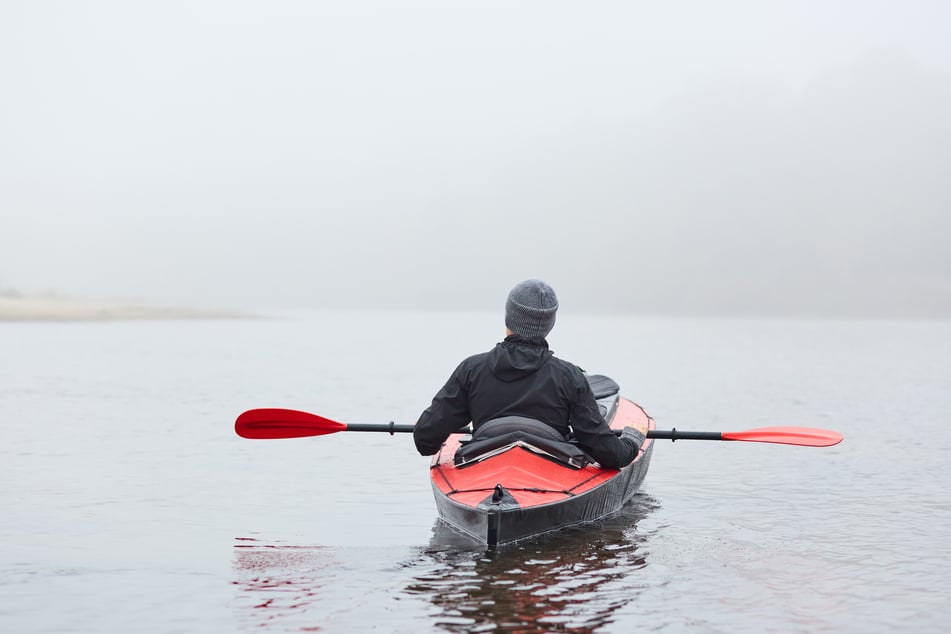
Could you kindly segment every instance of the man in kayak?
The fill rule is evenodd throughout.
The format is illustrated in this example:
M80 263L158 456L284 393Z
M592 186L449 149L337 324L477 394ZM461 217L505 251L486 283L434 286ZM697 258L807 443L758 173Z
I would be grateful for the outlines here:
M460 364L420 417L414 428L414 442L421 455L435 454L449 436L472 422L475 431L487 421L508 416L520 416L542 421L559 432L565 440L572 439L604 468L620 468L634 460L644 439L643 433L632 427L625 428L620 436L615 435L601 414L588 381L578 367L553 355L545 338L554 326L558 303L554 290L543 281L531 279L519 283L509 293L505 309L506 338L490 351L469 357Z

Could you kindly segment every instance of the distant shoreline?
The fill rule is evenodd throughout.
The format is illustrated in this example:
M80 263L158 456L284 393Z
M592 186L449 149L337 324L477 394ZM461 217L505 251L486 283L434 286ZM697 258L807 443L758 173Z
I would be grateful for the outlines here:
M0 295L0 322L7 321L107 321L130 320L176 320L199 319L242 319L253 318L253 315L230 311L162 306L156 306L132 300L109 300L77 298L54 296L29 296L9 293Z

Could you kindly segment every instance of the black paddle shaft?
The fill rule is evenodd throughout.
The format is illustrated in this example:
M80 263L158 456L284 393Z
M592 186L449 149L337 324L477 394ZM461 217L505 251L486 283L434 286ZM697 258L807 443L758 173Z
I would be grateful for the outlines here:
M721 432L701 432L679 431L675 428L671 430L650 430L647 434L648 438L674 441L679 440L722 440ZM351 423L347 424L347 431L380 432L387 432L392 435L396 433L413 433L414 425L390 423L386 424L371 424ZM455 432L465 434L472 433L468 427ZM616 434L620 434L622 430L614 430Z
M401 424L397 424L391 421L390 423L384 425L378 424L371 424L349 423L346 428L349 431L387 432L392 435L396 433L412 433L414 429L414 425Z
M693 440L723 440L721 432L688 432L677 431L676 428L670 430L650 430L647 435L647 438L669 440L674 441L682 439Z

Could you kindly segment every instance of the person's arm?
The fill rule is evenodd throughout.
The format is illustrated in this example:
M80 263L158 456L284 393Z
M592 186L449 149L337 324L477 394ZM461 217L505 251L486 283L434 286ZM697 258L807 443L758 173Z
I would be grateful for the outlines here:
M431 405L421 415L414 428L413 434L416 447L421 455L430 455L435 454L448 437L454 432L466 426L471 420L468 405L468 393L464 383L463 366L461 363L446 383L434 397Z
M582 448L586 451L604 468L613 469L623 467L635 459L639 450L639 445L630 435L618 437L603 418L587 380L581 375L575 389L575 397L570 414L570 421L575 437Z

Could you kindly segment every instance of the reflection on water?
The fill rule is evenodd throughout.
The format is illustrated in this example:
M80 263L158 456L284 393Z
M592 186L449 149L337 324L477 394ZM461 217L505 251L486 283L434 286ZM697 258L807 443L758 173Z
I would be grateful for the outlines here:
M259 628L273 626L283 628L296 621L321 599L321 589L333 581L335 568L340 566L331 549L319 546L303 546L267 544L252 538L235 538L233 568L235 578L232 582L237 588L235 603L241 616L242 625ZM310 623L301 622L295 629L299 631L321 631L320 627Z
M443 631L461 633L493 631L524 632L552 631L590 633L612 622L612 614L635 599L643 588L641 569L647 564L643 546L650 535L637 531L637 523L658 506L652 497L640 493L622 511L594 525L564 530L519 544L489 549L437 522L430 545L398 552L371 544L345 548L314 545L292 545L248 537L236 538L233 551L234 610L242 629L280 631L362 631L384 625L389 632Z
M566 530L521 544L486 550L438 523L431 547L409 566L414 569L423 568L403 591L406 595L425 598L438 608L431 624L448 632L483 632L487 631L534 632L545 631L592 632L609 623L614 612L634 599L642 588L637 572L647 564L641 547L648 536L636 533L636 524L658 506L652 498L641 493L624 510L597 525Z

